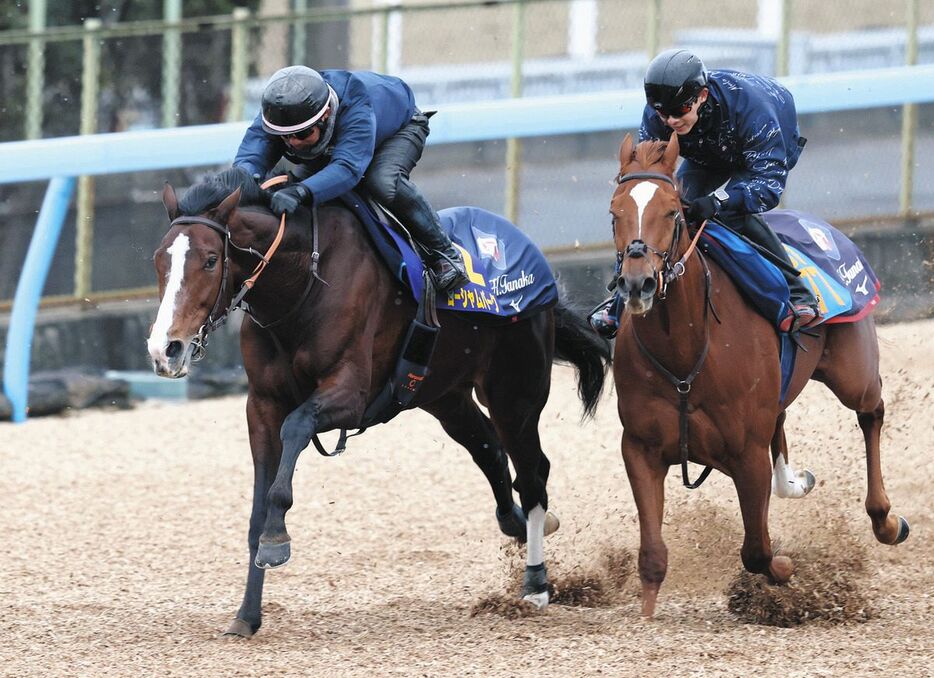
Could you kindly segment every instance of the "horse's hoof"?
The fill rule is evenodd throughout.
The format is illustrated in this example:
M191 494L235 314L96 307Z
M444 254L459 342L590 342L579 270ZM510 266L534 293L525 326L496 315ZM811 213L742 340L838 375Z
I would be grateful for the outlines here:
M771 577L775 582L780 584L785 583L789 580L794 570L793 560L786 556L780 555L773 557L769 565L769 573Z
M549 601L549 594L547 590L541 592L524 595L522 599L533 604L538 610L542 610L548 607Z
M908 538L910 531L910 526L907 520L903 516L898 516L899 526L898 534L892 544L895 545L902 543Z
M560 520L555 514L550 511L546 513L544 524L544 536L547 536L557 531L560 526Z
M273 569L285 565L289 560L291 555L290 550L290 541L286 541L281 543L268 543L260 542L255 559L254 564L261 569Z
M245 621L236 617L230 625L224 634L225 637L232 637L251 638L254 632L251 626Z
M804 494L807 495L813 490L816 485L816 476L808 469L804 469L800 474L800 480L802 481L804 488Z
M802 498L808 495L814 488L816 484L816 479L813 473L807 469L795 473L793 477L785 482L773 477L772 490L773 494L780 498Z
M520 507L514 503L511 510L501 514L498 508L496 511L496 517L500 530L504 535L515 538L522 543L526 542L527 534L526 519L524 514Z
M521 594L522 599L533 603L538 609L542 609L547 606L549 601L547 571L544 563L533 566L526 566Z

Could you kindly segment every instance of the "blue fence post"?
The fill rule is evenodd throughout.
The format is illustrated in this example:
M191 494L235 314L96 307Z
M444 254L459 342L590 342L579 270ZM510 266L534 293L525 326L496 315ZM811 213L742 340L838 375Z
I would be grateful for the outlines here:
M33 330L40 299L75 185L75 177L56 177L51 179L43 201L35 229L27 253L14 298L7 336L3 381L4 391L12 406L12 420L18 423L25 422L28 400L28 386Z

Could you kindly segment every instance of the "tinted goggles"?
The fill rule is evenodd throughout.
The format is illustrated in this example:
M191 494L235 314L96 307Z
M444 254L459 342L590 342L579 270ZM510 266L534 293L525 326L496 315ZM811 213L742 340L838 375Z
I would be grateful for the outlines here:
M283 140L287 140L291 138L295 138L301 140L305 140L317 129L323 129L327 121L327 116L323 116L322 118L312 125L304 129L297 132L282 135Z
M699 97L695 96L683 103L666 109L662 104L657 102L652 104L653 109L663 118L680 118L682 117L691 111L698 98Z

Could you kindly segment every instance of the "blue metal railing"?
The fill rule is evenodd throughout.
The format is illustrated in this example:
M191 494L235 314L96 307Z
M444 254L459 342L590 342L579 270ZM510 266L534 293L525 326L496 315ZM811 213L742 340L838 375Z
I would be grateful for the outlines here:
M7 339L3 384L5 393L13 405L13 421L22 422L26 416L32 334L41 293L77 176L220 164L230 162L248 123L237 123L14 142L0 144L0 184L51 179L16 291ZM641 90L618 90L584 95L511 99L445 106L432 120L431 144L631 129L639 127L645 99ZM795 97L798 113L803 114L893 106L934 101L934 65L927 65L782 78Z

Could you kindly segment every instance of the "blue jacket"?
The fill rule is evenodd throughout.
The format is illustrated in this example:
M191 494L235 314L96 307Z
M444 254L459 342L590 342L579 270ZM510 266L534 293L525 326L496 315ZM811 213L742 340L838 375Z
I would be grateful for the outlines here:
M725 208L733 212L758 213L772 209L777 205L786 184L788 172L796 163L802 150L794 101L790 92L773 79L732 70L709 71L708 100L700 107L698 121L688 134L679 136L680 155L698 165L719 171L728 170L734 173L725 188L729 196ZM669 139L672 131L647 104L643 116L639 139Z
M319 160L305 161L290 156L288 144L281 137L265 133L260 113L247 131L238 150L233 164L263 177L284 156L297 164L314 168L314 173L302 182L311 192L316 202L323 202L339 196L354 188L361 180L373 158L376 148L410 121L416 110L414 95L406 83L397 78L365 71L323 70L320 75L335 91L339 101L337 117L331 143L325 157Z

